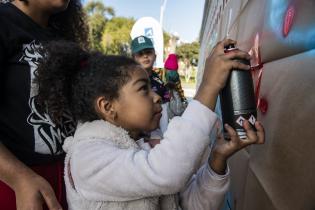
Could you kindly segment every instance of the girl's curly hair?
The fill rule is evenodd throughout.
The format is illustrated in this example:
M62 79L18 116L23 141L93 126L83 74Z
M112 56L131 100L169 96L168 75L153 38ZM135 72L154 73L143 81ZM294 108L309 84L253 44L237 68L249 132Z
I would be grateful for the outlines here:
M91 52L84 50L77 44L71 42L59 41L54 41L44 46L46 55L37 70L36 75L36 81L39 88L39 92L37 102L41 107L47 109L48 113L56 124L60 124L63 114L70 112L75 121L85 122L100 119L95 109L95 101L98 96L103 96L110 100L114 99L119 97L119 91L124 84L129 81L132 72L141 68L133 59L122 56L106 56L98 52Z

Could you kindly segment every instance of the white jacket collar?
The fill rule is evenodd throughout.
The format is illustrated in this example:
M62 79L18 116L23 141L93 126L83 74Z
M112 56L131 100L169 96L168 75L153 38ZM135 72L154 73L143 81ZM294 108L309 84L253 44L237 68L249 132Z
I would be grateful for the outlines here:
M127 148L131 147L138 148L138 146L135 141L131 138L126 130L120 127L118 127L106 121L102 120L96 120L91 122L79 123L75 132L74 136L68 137L65 140L63 147L63 148L67 153L76 142L89 140L98 139L98 140L103 139L109 141L110 141L116 145L121 148Z

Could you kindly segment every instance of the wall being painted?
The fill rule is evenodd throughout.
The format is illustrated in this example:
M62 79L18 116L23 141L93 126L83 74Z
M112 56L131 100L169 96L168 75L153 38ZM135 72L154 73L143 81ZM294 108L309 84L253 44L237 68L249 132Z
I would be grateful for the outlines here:
M251 61L253 81L255 86L255 93L257 101L258 118L264 126L266 131L266 143L261 146L253 146L238 153L230 161L232 183L230 192L231 196L230 205L232 209L241 210L315 210L315 90L315 0L210 0L205 3L204 15L200 39L201 45L197 79L197 87L201 81L206 56L210 54L213 47L217 42L227 36L238 41L238 48L247 51L254 57Z

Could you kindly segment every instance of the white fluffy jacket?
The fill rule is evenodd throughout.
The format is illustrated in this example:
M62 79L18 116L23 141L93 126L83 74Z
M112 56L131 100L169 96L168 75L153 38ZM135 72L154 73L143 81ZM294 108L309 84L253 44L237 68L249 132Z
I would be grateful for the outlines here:
M143 149L132 140L125 130L102 120L84 123L79 125L73 137L68 137L65 142L64 148L67 153L65 163L65 178L69 210L157 210L187 209L192 210L217 210L221 203L228 188L229 182L228 174L221 176L214 173L206 162L197 172L197 168L202 155L210 143L209 134L216 120L216 115L206 107L197 101L192 100L182 116L173 118L168 127L160 144L149 150Z

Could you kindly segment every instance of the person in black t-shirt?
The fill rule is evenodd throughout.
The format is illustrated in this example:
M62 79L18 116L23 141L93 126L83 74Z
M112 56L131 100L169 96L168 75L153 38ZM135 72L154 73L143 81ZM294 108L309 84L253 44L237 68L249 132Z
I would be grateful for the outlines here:
M34 81L36 70L43 55L41 49L45 42L58 39L73 41L87 48L87 29L85 25L81 4L79 0L0 0L0 96L1 100L0 109L0 208L5 210L18 209L42 209L43 202L50 209L66 208L63 184L63 163L64 153L61 146L65 137L73 134L75 126L70 115L64 114L60 127L54 124L48 114L38 107L36 100L37 94L37 87Z

